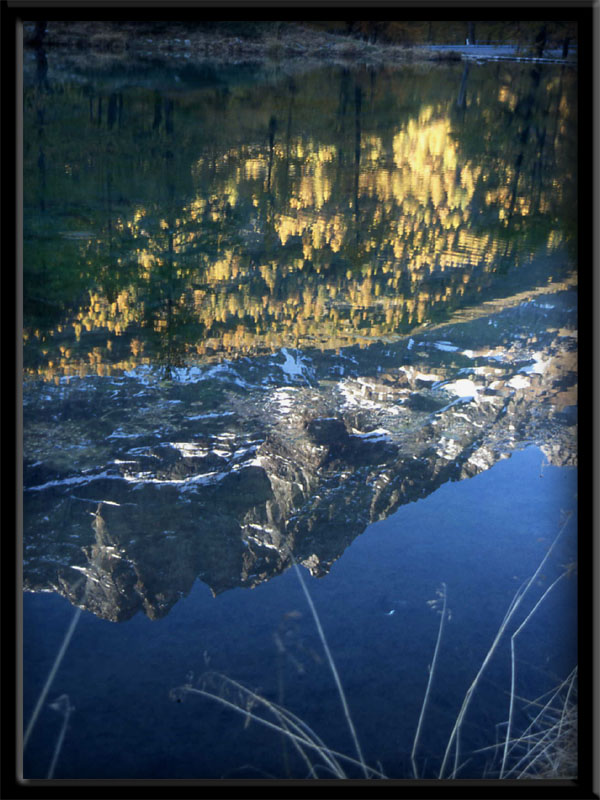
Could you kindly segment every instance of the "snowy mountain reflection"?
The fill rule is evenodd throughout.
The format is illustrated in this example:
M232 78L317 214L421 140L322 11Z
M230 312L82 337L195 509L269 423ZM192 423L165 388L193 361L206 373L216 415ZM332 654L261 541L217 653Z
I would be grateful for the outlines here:
M44 82L25 81L24 461L24 589L58 592L105 619L125 620L141 610L154 619L165 615L198 578L218 594L234 587L254 587L287 569L292 557L320 577L367 526L446 483L475 475L522 446L537 442L555 465L573 463L576 443L575 183L572 157L575 138L574 76L571 71L498 64L467 72L460 66L433 72L405 66L403 72L336 69L260 81L241 70L226 90L190 74L176 86L167 74L155 91L112 76L93 85L47 71Z

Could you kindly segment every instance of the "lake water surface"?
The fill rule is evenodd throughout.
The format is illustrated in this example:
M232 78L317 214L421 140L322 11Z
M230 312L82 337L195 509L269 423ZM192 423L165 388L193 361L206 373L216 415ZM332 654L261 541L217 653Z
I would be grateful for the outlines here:
M576 666L576 516L577 344L576 73L572 68L503 63L381 69L328 67L301 72L255 65L161 64L87 74L56 57L24 64L24 357L23 705L25 778L277 778L332 777L332 758L259 722L246 711L282 726L272 703L298 715L333 750L358 759L317 624L335 661L365 763L388 778L448 777L456 756L443 760L461 705L517 591L535 577L482 677L460 729L459 777L499 776L499 754L487 749L506 731L511 685L510 636L545 596L516 639L516 732L527 729L532 701L568 680ZM410 759L431 669L433 675L413 765ZM345 776L364 777L362 766L341 759ZM59 656L58 668L47 693L42 690ZM314 620L303 584L319 616Z

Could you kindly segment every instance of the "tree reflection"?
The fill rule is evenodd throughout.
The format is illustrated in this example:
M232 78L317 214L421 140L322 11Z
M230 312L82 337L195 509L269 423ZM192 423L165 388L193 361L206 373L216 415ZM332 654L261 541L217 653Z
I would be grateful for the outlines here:
M47 77L25 88L25 372L47 378L128 369L142 362L176 366L194 359L253 354L287 346L311 345L329 349L403 333L472 305L543 283L548 277L540 257L575 245L575 75L567 69L497 65L476 69L468 65L429 72L328 70L269 84L220 84L197 89L89 88L67 83L48 88ZM46 120L45 92L54 89L52 123ZM46 309L34 298L45 297Z

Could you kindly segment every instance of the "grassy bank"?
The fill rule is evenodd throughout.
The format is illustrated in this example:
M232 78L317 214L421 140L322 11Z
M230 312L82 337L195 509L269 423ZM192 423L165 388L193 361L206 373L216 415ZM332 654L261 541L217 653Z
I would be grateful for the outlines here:
M64 22L50 21L43 33L31 23L25 25L24 42L26 47L40 45L47 51L61 50L84 57L100 57L117 60L125 57L184 58L194 61L204 60L235 62L266 60L277 61L294 59L340 63L401 63L409 61L435 61L460 59L460 55L452 52L436 52L424 47L369 41L359 37L322 31L296 23L274 22L205 23L189 22L184 23L136 22Z

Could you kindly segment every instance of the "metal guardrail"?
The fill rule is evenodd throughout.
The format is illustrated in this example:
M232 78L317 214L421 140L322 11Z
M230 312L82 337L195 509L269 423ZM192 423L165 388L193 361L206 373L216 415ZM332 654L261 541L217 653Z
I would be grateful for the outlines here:
M462 53L463 60L476 61L482 60L489 61L498 61L525 62L548 63L554 63L566 65L577 65L576 59L565 58L567 59L559 58L533 57L514 55L494 55L472 54Z
M510 48L516 50L525 50L534 46L531 44L514 44L507 42L487 42L475 41L468 44L464 41L459 42L444 44L425 44L421 46L436 48L476 47L495 47ZM546 45L545 49L555 51L562 50L562 43L554 45ZM569 52L576 52L578 46L574 43L569 43Z
M429 49L440 53L453 51L461 56L463 60L476 61L516 61L542 63L554 63L566 65L577 65L577 49L572 47L564 58L561 48L549 47L545 48L546 55L542 56L533 55L531 47L518 47L514 45L474 44L462 44L460 45L431 45Z

